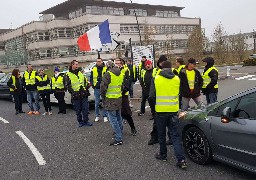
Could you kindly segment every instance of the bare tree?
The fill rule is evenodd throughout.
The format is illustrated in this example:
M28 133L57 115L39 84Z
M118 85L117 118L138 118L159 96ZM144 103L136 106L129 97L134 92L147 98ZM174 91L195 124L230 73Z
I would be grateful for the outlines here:
M156 31L154 26L150 26L147 22L146 19L143 26L143 44L144 46L151 45L154 43L155 33Z
M187 51L187 55L188 57L192 57L196 59L202 59L204 50L204 35L200 27L196 27L189 36L188 39L187 47L188 47Z
M225 35L226 37L226 33L222 24L220 22L214 30L214 32L212 36L213 44L213 51L215 58L223 64L225 63L225 59L227 54L227 42L225 42L224 37Z
M246 55L246 53L248 46L245 42L245 38L244 37L241 33L240 31L240 33L235 35L229 36L228 41L229 53L231 54L232 58L239 60L239 62L243 61L243 60Z

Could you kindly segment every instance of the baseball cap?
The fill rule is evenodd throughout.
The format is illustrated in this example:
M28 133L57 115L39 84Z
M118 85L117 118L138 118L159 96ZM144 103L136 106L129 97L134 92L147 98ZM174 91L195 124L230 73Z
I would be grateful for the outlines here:
M188 63L194 64L195 65L199 63L193 58L190 58L188 61Z
M149 60L148 59L145 63L145 66L150 65L152 65L152 62Z

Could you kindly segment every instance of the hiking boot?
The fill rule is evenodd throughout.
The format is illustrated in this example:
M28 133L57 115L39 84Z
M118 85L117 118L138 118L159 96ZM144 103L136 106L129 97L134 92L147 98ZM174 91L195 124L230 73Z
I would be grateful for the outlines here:
M153 138L152 138L148 141L148 145L153 145L158 143L158 140Z
M110 146L115 146L122 145L124 143L121 141L117 141L115 140L114 142L110 143Z
M135 128L133 129L131 129L131 134L132 136L136 136L137 132Z
M144 116L144 113L140 112L139 111L138 116Z
M30 111L26 114L31 115L34 113L31 111Z
M180 168L182 169L186 169L187 168L187 164L185 160L181 160L183 161L178 161L176 165Z
M166 162L167 161L167 157L159 153L157 153L156 155L155 153L155 158L162 161Z

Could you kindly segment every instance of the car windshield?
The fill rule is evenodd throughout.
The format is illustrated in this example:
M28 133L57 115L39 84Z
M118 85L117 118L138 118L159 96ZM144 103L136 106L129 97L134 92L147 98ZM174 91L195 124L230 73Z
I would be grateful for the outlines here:
M9 74L7 74L0 79L0 83L4 83L8 81L11 75Z
M0 79L6 75L7 74L1 73L0 75Z

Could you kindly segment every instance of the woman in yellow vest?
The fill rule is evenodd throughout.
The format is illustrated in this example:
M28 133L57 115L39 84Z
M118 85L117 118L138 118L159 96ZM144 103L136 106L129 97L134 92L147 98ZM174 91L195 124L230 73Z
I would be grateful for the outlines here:
M207 104L209 104L217 102L218 86L218 71L216 67L214 67L214 60L212 57L208 57L202 60L202 61L206 63L204 70L204 71L202 74L203 79L204 81L202 89L202 93L206 96Z
M48 77L44 72L44 68L40 68L42 69L39 69L39 73L36 77L38 81L38 84L37 89L42 99L45 110L45 112L41 115L52 115L52 111L50 99L50 93L51 89L50 85L50 81Z
M12 71L12 75L7 83L7 84L10 88L10 92L13 97L15 105L16 115L20 113L26 113L22 111L23 93L23 89L24 91L22 80L21 78L19 69L15 69Z
M58 67L57 66L54 70L54 75L51 80L51 87L55 97L58 101L58 103L59 109L58 114L66 114L66 105L64 97L65 97L65 90L66 92L65 85L64 76L63 72L61 75L59 71L60 71Z

